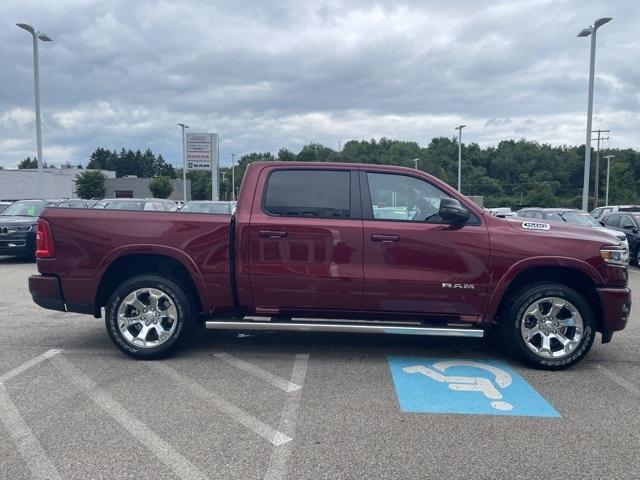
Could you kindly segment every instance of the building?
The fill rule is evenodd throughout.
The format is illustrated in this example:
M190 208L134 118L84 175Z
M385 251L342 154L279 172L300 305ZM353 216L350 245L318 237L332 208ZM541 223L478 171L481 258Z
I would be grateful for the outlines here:
M37 169L0 169L0 200L13 200L42 198L46 199L69 198L76 198L75 187L75 179L77 175L88 170L73 168L48 168L43 170L43 182L39 181ZM101 170L107 179L115 179L115 171Z
M106 185L106 198L149 198L153 196L148 186L152 179L148 178L126 177L120 178L107 178ZM169 198L173 200L183 200L183 183L182 179L172 179L173 190ZM191 184L190 180L187 180L187 200L190 200Z
M44 199L77 198L75 182L76 175L86 171L96 171L73 168L50 169L43 169L43 181L41 186L37 169L0 169L0 200ZM152 179L131 177L117 178L115 171L101 170L106 178L105 185L107 198L125 197L130 198L149 198L153 196L148 187L149 183ZM183 186L182 179L171 180L173 191L169 198L175 200L182 200L183 194ZM187 180L187 196L190 200L191 185L190 180Z

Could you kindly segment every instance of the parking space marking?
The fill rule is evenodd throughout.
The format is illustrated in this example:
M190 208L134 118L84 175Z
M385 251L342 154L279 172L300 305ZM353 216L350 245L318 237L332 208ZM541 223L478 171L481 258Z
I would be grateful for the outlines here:
M180 478L184 480L204 480L208 477L177 451L102 389L97 384L62 355L51 356L51 363L79 390L85 394L96 404L135 438L154 455L157 459L168 467Z
M611 370L599 364L595 366L599 370L607 377L614 382L626 390L633 395L640 398L640 388L631 383Z
M163 363L153 362L147 365L173 379L176 383L192 392L197 397L215 407L232 418L236 421L276 446L289 442L292 438L266 424L240 408L224 399L216 393L208 390L203 387L197 382L187 377L171 367Z
M33 478L38 479L57 480L62 478L53 463L47 455L42 446L26 423L10 397L4 383L14 377L58 353L60 350L49 350L0 376L0 420L11 437L18 451L31 473Z
M263 380L268 383L288 393L301 389L301 386L291 381L285 379L266 370L226 353L218 353L213 356L218 359L223 361L249 374Z
M44 353L24 363L4 374L0 376L0 384L5 383L12 378L29 369L56 354L60 353L60 349L50 349Z
M290 437L295 439L295 430L299 407L301 403L309 356L308 354L298 354L295 358L294 365L292 371L291 382L301 387L287 396L278 428ZM269 468L264 477L265 480L280 480L286 478L288 460L290 456L292 448L292 442L273 450L269 464Z
M559 413L514 370L505 363L493 360L484 360L480 361L461 359L389 357L388 361L402 412L419 413L442 413L521 416L540 417L560 417Z

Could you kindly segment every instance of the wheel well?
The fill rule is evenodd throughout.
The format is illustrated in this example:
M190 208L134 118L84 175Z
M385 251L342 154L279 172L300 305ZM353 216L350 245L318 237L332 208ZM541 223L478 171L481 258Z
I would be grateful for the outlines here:
M99 308L105 306L114 290L125 280L137 275L153 273L162 276L168 276L185 285L185 292L192 302L197 312L202 312L202 306L193 280L189 272L181 262L168 256L153 254L133 254L120 257L113 262L104 273L97 291L95 303L96 309L99 313Z
M565 267L538 267L523 271L515 277L502 297L497 316L498 323L500 320L500 315L505 308L511 295L528 284L544 282L551 282L563 284L574 289L583 295L585 299L592 307L595 313L598 331L603 331L602 318L602 309L594 283L590 277L578 270Z

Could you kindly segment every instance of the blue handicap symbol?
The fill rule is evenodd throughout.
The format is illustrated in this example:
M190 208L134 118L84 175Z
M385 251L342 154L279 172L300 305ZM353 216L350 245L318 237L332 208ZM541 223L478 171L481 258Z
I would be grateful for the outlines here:
M515 371L503 362L492 360L479 360L428 358L389 357L388 360L401 410L405 412L471 414L546 417L560 417L559 413L532 387Z

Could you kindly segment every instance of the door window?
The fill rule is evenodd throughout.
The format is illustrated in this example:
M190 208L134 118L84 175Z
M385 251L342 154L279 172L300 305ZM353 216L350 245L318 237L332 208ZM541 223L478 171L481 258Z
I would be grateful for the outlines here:
M442 198L450 197L440 189L421 179L405 175L378 173L367 173L373 218L377 220L398 220L405 221L438 223L442 221L438 214Z
M602 219L601 219L605 225L606 226L614 227L618 227L619 225L619 216L613 215L604 215Z
M627 215L623 215L620 220L620 224L622 228L635 228L636 226L631 216Z
M351 205L350 171L320 170L276 170L269 177L264 200L264 210L271 215L322 218L352 218Z

